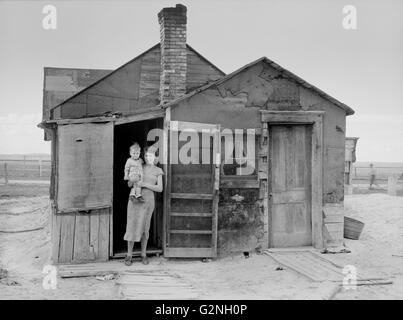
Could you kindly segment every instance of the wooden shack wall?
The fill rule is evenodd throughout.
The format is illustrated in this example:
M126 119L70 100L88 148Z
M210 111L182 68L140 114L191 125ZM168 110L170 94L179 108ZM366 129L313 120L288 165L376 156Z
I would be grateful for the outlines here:
M83 91L54 110L54 118L76 118L85 117L93 115L100 115L106 112L120 112L123 114L129 114L139 109L157 106L159 102L160 74L160 61L161 57L160 46L156 45L148 51L120 68L92 86ZM205 60L192 49L187 47L187 91L206 83L218 79L224 74Z
M358 138L354 137L346 137L345 142L345 181L344 179L345 187L345 194L352 194L353 192L352 178L353 174L353 164L356 160L356 145Z
M76 263L94 261L107 261L109 258L109 250L111 226L111 219L112 215L111 208L89 210L87 213L74 212L63 214L57 214L53 208L52 221L52 230L51 234L52 248L52 262L61 264L66 263Z
M325 111L324 119L323 198L324 204L342 204L344 195L344 165L346 112L313 92L284 77L266 63L262 62L251 67L219 85L206 90L180 102L171 109L171 120L202 122L207 123L220 123L221 129L252 128L265 129L261 121L260 110L300 110ZM218 221L218 246L220 252L244 250L252 250L258 247L268 247L268 210L263 207L267 184L260 180L257 188L227 188L221 182ZM245 199L241 202L230 199L235 194L242 195ZM343 225L330 226L339 233ZM263 163L266 159L259 159Z
M50 198L52 202L51 229L51 239L52 247L51 256L52 262L57 264L72 263L80 263L92 261L106 261L109 259L110 247L110 236L112 228L112 207L94 208L84 211L74 210L70 212L59 212L57 204L59 191L60 163L60 157L64 155L59 139L59 133L56 126L51 130L52 142L52 154L51 161L52 173L50 189Z

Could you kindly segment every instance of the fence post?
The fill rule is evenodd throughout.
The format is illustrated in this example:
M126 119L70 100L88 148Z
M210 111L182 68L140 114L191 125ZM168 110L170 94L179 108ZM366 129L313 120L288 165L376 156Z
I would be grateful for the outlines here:
M7 187L8 183L8 176L7 167L7 163L4 163L4 170L5 184Z
M397 194L397 180L398 180L396 176L393 175L388 177L388 194L392 196L396 196Z

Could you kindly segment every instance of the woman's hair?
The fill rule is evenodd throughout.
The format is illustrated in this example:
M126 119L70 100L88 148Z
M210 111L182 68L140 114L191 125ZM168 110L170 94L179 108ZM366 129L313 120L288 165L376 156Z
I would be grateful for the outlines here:
M137 149L141 150L141 149L140 145L136 142L132 143L132 144L129 149L132 150L133 149Z
M152 153L152 154L156 155L156 152L157 150L154 145L149 146L145 147L144 152L144 154L148 153Z

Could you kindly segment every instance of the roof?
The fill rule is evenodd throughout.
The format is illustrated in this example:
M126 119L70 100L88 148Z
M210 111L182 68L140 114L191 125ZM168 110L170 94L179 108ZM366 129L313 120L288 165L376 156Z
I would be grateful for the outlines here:
M116 69L110 72L93 83L85 88L77 92L73 95L67 99L55 106L49 109L51 110L56 108L60 106L69 101L75 97L79 95L84 91L94 86L98 83L102 81L106 78L113 74L127 65L133 62L159 46L160 46L160 43L157 43L157 44L153 46L139 55L122 65ZM189 45L187 43L186 46L200 57L200 58L208 63L220 73L221 73L224 77L225 73L199 53ZM62 68L65 69L67 68Z
M82 68L64 67L57 67L47 66L43 68L45 69L49 69L66 70L79 71L92 70L99 71L110 72L114 70L106 69L96 69Z
M323 91L304 80L291 72L283 68L282 67L266 57L262 57L221 78L217 80L207 84L184 95L174 100L159 106L166 108L174 105L199 93L212 87L220 84L232 78L240 73L245 70L261 62L267 63L272 67L283 74L283 76L291 79L304 87L313 91L320 96L346 111L347 115L354 115L354 110L345 104L341 102L327 94Z
M87 87L96 81L110 73L113 70L101 69L77 68L49 67L44 67L43 100L43 113L49 109L59 104L78 92Z

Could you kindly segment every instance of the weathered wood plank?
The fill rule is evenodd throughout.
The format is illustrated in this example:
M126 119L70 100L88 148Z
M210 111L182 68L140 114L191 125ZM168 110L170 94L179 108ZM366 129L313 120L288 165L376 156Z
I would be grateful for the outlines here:
M323 163L323 114L317 113L312 115L311 118L314 118L314 124L312 130L312 137L311 139L312 143L311 147L312 157L312 163L311 172L312 180L311 185L312 191L312 202L311 200L312 209L313 241L316 248L324 248L324 240L322 231L323 227L322 200L323 172L322 173Z
M76 216L73 212L72 214L58 215L60 219L61 223L60 240L59 251L59 255L58 262L61 263L71 262L73 258L74 239L75 225L75 216Z
M78 262L83 261L91 261L95 260L95 255L94 248L90 246L90 217L87 215L77 213L76 215L74 231L74 243L73 260Z
M62 217L61 219L60 215L55 214L55 211L53 205L52 208L52 230L51 234L52 252L52 262L54 263L58 263L59 261L60 240L61 236L61 223Z
M170 216L174 216L191 217L211 217L212 215L212 213L202 212L172 212L171 211Z
M185 234L211 234L214 232L211 230L172 230L174 229L170 230L170 233L174 233L176 234L180 233Z
M188 199L197 199L208 200L212 200L213 198L213 194L206 194L188 193L171 193L171 198Z
M220 188L238 188L249 189L254 188L256 189L260 187L260 182L256 179L230 179L222 178L220 182Z
M109 257L109 238L110 222L110 218L109 209L105 209L99 212L99 223L98 244L98 255L97 260L102 261L107 261Z
M261 110L261 116L262 122L281 124L291 123L294 124L313 124L317 121L321 121L321 117L323 116L324 112L320 111L273 111Z
M90 249L92 246L92 250L94 253L94 259L97 259L99 255L99 241L98 241L100 229L100 216L99 211L96 211L89 215L89 243ZM107 230L108 234L109 236L109 230Z

